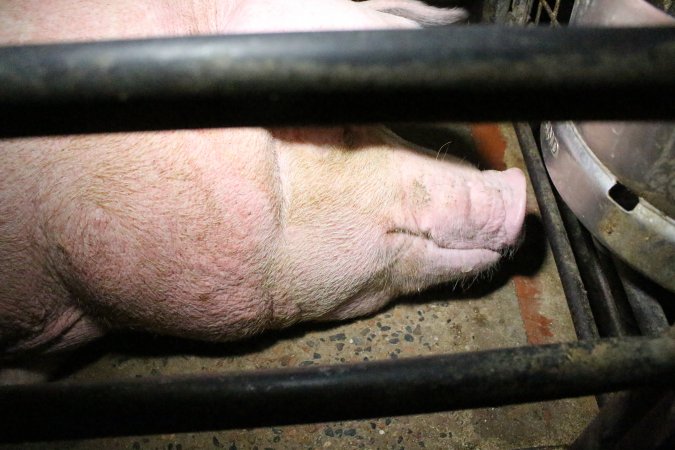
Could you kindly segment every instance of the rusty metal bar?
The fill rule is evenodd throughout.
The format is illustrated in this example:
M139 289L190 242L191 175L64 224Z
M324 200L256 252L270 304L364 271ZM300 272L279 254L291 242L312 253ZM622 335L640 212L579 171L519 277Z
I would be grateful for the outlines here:
M214 36L30 46L0 48L0 137L77 133L261 125L316 125L321 124L414 121L479 121L547 119L675 119L675 91L675 27L637 29L459 26L427 29Z
M512 348L468 353L330 366L258 371L206 376L158 377L89 383L54 382L34 385L0 386L0 402L3 417L0 421L0 440L12 442L207 430L378 417L510 404L610 392L637 386L672 386L675 379L675 337L665 334L654 338L638 337Z

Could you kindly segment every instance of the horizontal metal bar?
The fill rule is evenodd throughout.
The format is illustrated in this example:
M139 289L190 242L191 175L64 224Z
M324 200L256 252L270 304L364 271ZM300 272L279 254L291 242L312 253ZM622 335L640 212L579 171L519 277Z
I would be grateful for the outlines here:
M493 26L457 26L416 30L394 30L218 36L11 47L0 48L0 136L14 136L253 125L306 125L315 124L453 120L464 121L554 119L675 119L675 91L675 28L612 29L602 28L505 28Z
M260 371L204 376L160 377L103 382L75 383L62 382L0 387L0 401L3 416L0 422L0 440L17 442L69 438L193 431L365 418L501 405L584 395L619 390L636 386L672 385L675 380L675 336L671 334L654 338L638 337L523 347L468 353L343 365Z

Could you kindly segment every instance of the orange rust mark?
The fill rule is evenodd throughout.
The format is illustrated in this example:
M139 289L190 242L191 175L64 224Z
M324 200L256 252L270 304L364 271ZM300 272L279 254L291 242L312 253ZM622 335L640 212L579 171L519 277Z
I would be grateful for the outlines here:
M518 300L520 312L522 317L527 338L528 344L541 344L554 342L551 338L553 334L550 328L551 320L539 312L540 302L541 290L537 279L524 276L514 276L513 279L515 288L515 292Z
M471 128L477 151L481 161L487 169L500 170L505 170L506 166L504 162L504 158L506 147L506 142L497 124L486 123L484 124L472 124Z

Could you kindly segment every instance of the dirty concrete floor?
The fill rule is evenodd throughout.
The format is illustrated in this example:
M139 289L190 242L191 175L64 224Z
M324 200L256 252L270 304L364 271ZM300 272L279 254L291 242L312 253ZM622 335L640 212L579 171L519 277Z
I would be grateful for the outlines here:
M536 202L530 186L526 241L513 259L505 263L490 279L476 282L471 287L440 287L416 297L402 299L374 316L346 323L304 325L279 333L270 334L242 343L215 345L138 335L113 337L94 345L80 354L68 377L73 380L101 380L125 377L149 377L159 374L218 373L228 371L343 363L469 351L574 340L575 335L558 276L537 212ZM568 400L445 413L280 427L31 444L1 448L52 449L169 449L214 448L245 449L398 448L507 449L536 448L562 448L571 443L598 410L593 398ZM443 153L466 153L459 156L489 168L524 167L513 129L510 125L455 125L425 144L433 148L443 147ZM403 127L399 132L413 140L416 130ZM422 136L432 136L427 130L422 130Z

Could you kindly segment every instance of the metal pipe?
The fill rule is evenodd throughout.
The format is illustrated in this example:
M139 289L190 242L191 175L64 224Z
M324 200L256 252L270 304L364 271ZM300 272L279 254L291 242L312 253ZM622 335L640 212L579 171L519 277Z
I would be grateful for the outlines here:
M597 252L592 238L573 213L563 202L559 200L558 204L560 213L572 247L579 271L585 286L596 324L602 337L616 337L639 334L630 308L621 287L621 283L615 273L611 273L614 268L601 258L601 254Z
M620 261L615 261L620 273L620 278L625 290L628 300L640 329L643 335L647 335L654 336L659 334L668 328L668 320L660 302L671 302L675 301L675 294L674 294L646 279Z
M556 201L555 196L530 126L523 123L516 123L515 129L539 207L547 238L551 247L578 338L583 339L593 339L598 337L598 331L596 327L587 294L584 287Z
M655 338L637 337L522 347L467 353L342 365L248 372L218 375L170 377L82 383L57 382L32 385L0 386L0 402L4 416L0 422L0 440L12 442L122 435L206 430L367 418L492 406L576 396L620 390L633 386L671 385L675 379L675 336L666 334Z
M552 119L675 119L672 103L675 91L675 28L614 29L598 28L507 28L492 26L459 26L427 29L214 36L10 47L0 48L0 137L114 131L262 125L308 125L346 123L459 120L464 121Z
M620 393L610 400L570 447L570 450L628 450L633 449L648 450L673 449L672 445L667 444L667 440L675 438L675 391L667 389L643 388L637 390Z

